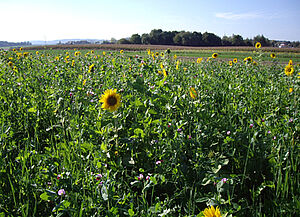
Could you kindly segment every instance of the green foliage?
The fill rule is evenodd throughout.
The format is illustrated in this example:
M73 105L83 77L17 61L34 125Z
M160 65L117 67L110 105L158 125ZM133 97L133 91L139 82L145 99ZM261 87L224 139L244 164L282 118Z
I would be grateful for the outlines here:
M27 55L18 52L1 51L0 56L0 174L0 216L197 216L209 205L219 206L223 216L294 216L300 211L299 196L299 134L299 66L294 65L294 74L288 78L276 60L267 65L261 65L263 53L259 51L252 57L258 64L246 63L240 58L231 66L224 62L213 59L199 63L174 59L173 52L151 53L140 56L119 52L109 53L91 52L75 55L72 50L63 52L42 51L38 54L31 52ZM122 98L122 106L114 113L101 109L100 96L108 89L116 89ZM191 86L198 93L194 100L190 95Z

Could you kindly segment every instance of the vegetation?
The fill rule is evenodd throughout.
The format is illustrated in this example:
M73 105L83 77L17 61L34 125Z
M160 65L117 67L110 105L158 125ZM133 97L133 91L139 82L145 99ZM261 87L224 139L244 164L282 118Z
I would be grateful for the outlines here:
M264 47L269 46L278 46L276 41L272 41L262 35L258 35L251 39L248 38L244 39L241 35L223 36L222 40L219 36L218 36L213 33L204 32L204 33L193 31L195 32L183 31L164 31L160 29L153 29L149 34L145 33L140 36L139 34L134 34L128 39L123 38L118 41L118 43L123 44L140 44L163 45L168 45L191 46L254 46L255 43L260 42ZM287 44L291 47L299 47L300 42L288 42Z
M270 57L270 64L262 65L263 52L261 47L253 55L228 61L218 61L221 55L211 50L210 57L187 61L178 60L172 50L147 52L143 55L133 55L124 50L110 51L90 50L86 52L77 50L55 51L0 51L0 150L0 216L219 216L295 216L300 212L299 159L300 154L299 93L300 69L293 59L284 65L278 64L276 56Z

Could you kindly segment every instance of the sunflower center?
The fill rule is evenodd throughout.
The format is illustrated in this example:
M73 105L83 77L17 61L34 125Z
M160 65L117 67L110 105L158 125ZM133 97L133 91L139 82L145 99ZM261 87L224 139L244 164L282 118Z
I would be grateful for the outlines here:
M115 96L109 96L107 100L107 102L109 106L113 106L117 104L117 100Z

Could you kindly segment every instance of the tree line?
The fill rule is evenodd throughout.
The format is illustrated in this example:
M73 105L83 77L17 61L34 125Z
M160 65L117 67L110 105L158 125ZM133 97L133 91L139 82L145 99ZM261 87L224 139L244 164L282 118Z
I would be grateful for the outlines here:
M27 41L28 42L14 42L0 41L0 47L4 47L15 46L25 46L32 45L31 43Z
M223 36L222 38L218 36L213 33L205 32L204 33L193 31L195 32L185 31L164 31L160 29L154 29L149 33L145 33L141 35L135 34L128 38L122 38L114 42L121 44L140 44L163 45L168 45L191 46L253 46L256 42L260 42L262 46L275 46L278 42L270 40L262 35L258 35L251 39L247 38L245 39L240 35L233 34L232 36ZM294 46L299 46L299 42L288 42Z

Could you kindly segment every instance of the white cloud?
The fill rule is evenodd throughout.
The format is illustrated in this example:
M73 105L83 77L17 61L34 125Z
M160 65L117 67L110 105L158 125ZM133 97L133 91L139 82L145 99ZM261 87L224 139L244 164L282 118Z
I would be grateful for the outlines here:
M231 12L226 12L228 13L217 13L214 15L218 18L226 19L231 20L249 19L257 18L261 18L263 16L261 15L253 12L245 13L236 14Z

